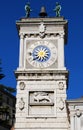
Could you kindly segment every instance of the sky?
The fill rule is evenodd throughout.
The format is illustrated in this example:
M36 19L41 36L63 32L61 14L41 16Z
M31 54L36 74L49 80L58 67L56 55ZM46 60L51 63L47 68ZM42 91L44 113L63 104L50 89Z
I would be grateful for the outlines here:
M47 12L49 17L55 17L55 12L54 14L53 10L55 7L55 3L58 2L61 4L62 8L61 12L61 16L64 16L65 19L68 20L68 41L66 45L65 46L65 65L67 69L69 72L69 77L67 94L68 96L67 97L68 99L72 99L79 98L83 96L83 1L81 0L57 0L59 1L53 0L29 0L31 7L31 8L33 11L31 13L31 17L38 17L38 15L40 11L41 6L45 6L46 8L46 12ZM1 66L5 75L5 78L1 80L0 79L0 84L3 84L7 86L16 87L16 80L14 72L17 68L18 67L19 55L19 39L16 26L16 21L23 17L25 17L25 11L24 7L28 0L1 0L0 3L0 58L2 61L2 62Z

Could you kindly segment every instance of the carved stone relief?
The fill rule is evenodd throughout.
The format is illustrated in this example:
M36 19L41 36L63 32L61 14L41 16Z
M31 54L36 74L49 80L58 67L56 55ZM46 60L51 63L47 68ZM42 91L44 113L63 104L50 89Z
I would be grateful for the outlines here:
M59 84L59 89L62 90L64 89L64 83L63 82L59 82L58 86Z
M78 108L76 111L76 116L79 117L83 114L81 112Z
M34 115L35 117L35 115L40 117L41 116L45 117L44 116L54 115L55 110L53 109L56 109L54 105L55 105L54 98L54 91L29 91L29 106L28 113L30 116Z
M46 101L47 102L51 102L51 100L48 93L44 92L34 92L34 101L39 102Z
M46 28L43 22L42 21L39 27L39 35L42 39L45 35L45 32Z
M20 90L24 90L25 88L25 83L24 82L20 82L19 87L20 85Z
M31 105L33 103L39 104L40 103L46 103L53 104L54 102L54 93L53 92L49 92L39 91L33 91L35 92L30 92L29 96L30 94L30 101Z
M22 97L19 102L19 109L22 110L23 110L25 106L25 103Z
M59 109L62 110L64 109L64 102L62 98L61 98L59 102Z

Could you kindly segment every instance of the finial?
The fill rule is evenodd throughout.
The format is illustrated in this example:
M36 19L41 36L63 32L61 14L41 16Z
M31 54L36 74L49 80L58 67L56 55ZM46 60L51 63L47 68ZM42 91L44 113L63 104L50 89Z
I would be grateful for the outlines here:
M44 6L42 6L40 11L39 16L43 18L47 16L46 10Z
M54 10L55 13L56 11L56 17L60 17L61 5L57 2L56 1L56 6Z
M30 15L31 10L32 12L29 1L25 6L26 15L27 19Z

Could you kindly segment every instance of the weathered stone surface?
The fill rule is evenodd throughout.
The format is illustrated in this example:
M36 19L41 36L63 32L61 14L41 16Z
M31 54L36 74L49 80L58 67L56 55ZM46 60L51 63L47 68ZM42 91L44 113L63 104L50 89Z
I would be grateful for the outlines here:
M67 96L66 93L67 86L68 72L66 69L64 62L64 43L66 42L67 36L67 32L66 28L67 26L67 21L63 19L65 18L60 17L62 18L47 18L43 19L39 18L26 19L22 19L16 23L17 25L20 37L20 49L19 62L19 66L15 72L17 80L17 96L16 113L16 117L15 130L36 130L34 129L41 130L45 130L49 129L50 130L54 129L59 130L68 130L69 127L67 114L66 103L65 101ZM47 43L49 47L49 45L53 44L53 48L55 45L57 56L55 61L49 61L53 63L52 64L46 67L46 63L44 67L39 67L41 68L36 67L36 63L34 62L30 64L30 62L28 58L27 57L27 52L29 47L31 51L32 49L30 47L36 46L43 42L47 47ZM30 56L31 54L31 52L30 51ZM52 54L52 49L51 52Z

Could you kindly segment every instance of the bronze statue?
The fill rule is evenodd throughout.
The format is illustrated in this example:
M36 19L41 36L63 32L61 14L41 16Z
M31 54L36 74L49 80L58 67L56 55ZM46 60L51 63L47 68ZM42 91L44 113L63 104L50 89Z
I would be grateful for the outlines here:
M30 7L30 3L29 2L25 5L26 17L29 17L30 15L31 10L32 11Z
M60 17L61 5L57 2L56 1L56 6L54 10L56 13L56 17Z

